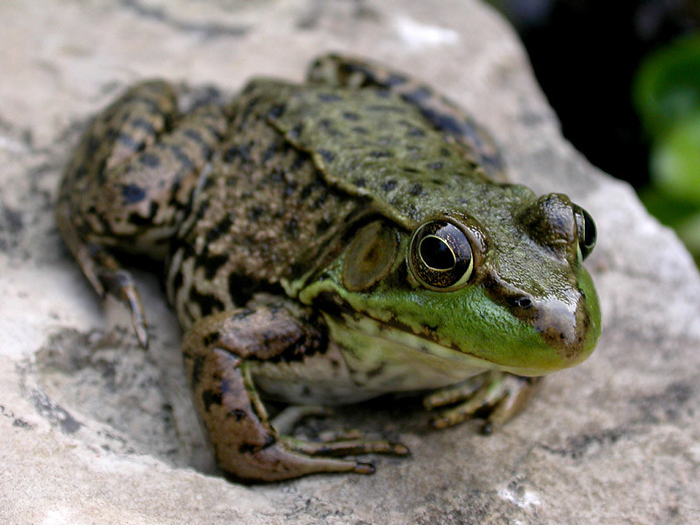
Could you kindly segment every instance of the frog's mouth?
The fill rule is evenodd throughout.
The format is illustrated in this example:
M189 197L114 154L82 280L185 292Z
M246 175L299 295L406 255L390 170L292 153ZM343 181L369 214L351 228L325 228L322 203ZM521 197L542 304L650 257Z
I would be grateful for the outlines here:
M395 361L398 354L409 354L423 363L444 363L440 367L448 371L451 366L475 374L490 370L501 371L527 377L540 376L577 365L588 357L595 341L597 332L581 347L583 351L565 354L556 346L548 345L537 326L522 321L504 308L491 308L494 315L488 320L501 327L501 331L508 334L508 340L497 339L481 330L467 330L467 336L457 341L448 335L452 332L463 330L463 321L448 318L445 334L428 324L409 324L386 308L371 308L366 301L350 301L326 283L308 288L300 296L303 302L314 306L322 313L332 331L332 338L341 344L351 353L361 353L363 359L377 360L373 352L387 361ZM425 315L441 323L440 317Z
M342 314L338 316L325 313L324 317L334 340L354 354L356 358L369 362L378 361L389 363L413 359L417 368L421 366L429 366L434 369L441 369L450 376L455 375L463 379L491 370L507 372L517 375L530 377L543 375L554 370L543 370L538 368L507 366L475 355L467 349L459 348L455 345L444 345L425 334L417 334L408 326L395 319L387 322L367 314Z

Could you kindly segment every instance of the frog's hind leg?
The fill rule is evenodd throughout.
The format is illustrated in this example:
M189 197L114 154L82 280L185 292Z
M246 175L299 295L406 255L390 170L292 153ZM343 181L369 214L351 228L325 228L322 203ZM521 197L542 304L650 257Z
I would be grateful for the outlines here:
M103 112L89 125L66 170L60 190L56 214L57 224L67 246L78 262L93 287L100 296L111 295L126 303L131 310L134 327L142 345L147 346L146 325L139 297L130 275L110 253L111 249L146 254L159 260L167 254L167 241L172 236L202 172L226 128L226 119L221 108L213 105L200 107L184 117L179 116L175 92L166 82L150 81L139 84L127 92Z
M311 66L308 73L308 79L311 83L355 89L371 87L388 90L397 93L407 102L417 107L422 114L436 129L453 138L465 147L467 156L474 162L483 167L489 177L498 182L507 182L503 161L491 135L471 117L453 102L436 92L428 85L399 72L394 71L368 61L340 55L331 54L318 58Z
M374 470L371 464L352 459L333 457L371 453L406 455L408 451L405 446L387 441L367 441L356 435L338 435L320 442L305 441L280 434L271 422L254 382L251 367L255 364L278 365L293 377L293 363L301 363L307 355L317 356L325 352L326 338L324 327L311 310L283 301L271 298L248 309L238 309L211 315L195 323L185 334L183 348L186 372L192 388L195 407L208 433L220 468L236 478L254 481L273 481L289 479L313 473L350 472L369 474Z

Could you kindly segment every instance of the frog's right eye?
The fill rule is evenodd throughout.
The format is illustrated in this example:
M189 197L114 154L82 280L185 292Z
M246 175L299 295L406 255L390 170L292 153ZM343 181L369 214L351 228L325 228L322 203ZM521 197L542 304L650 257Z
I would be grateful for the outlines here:
M462 286L468 282L473 270L473 259L471 245L465 233L451 222L440 220L425 223L416 230L411 239L408 256L408 265L414 277L425 287L437 291L451 291Z
M590 214L579 206L573 205L579 243L579 247L581 254L581 258L584 259L592 252L596 244L597 236L596 226Z

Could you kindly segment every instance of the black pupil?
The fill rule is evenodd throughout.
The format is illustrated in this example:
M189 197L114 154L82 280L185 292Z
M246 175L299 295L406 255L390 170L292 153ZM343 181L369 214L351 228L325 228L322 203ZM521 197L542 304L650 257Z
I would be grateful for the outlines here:
M420 254L426 265L435 270L450 270L455 266L456 262L452 252L444 241L434 236L429 236L422 240L420 246Z
M587 247L591 247L595 243L596 239L596 229L595 224L593 220L589 214L584 210L584 245Z

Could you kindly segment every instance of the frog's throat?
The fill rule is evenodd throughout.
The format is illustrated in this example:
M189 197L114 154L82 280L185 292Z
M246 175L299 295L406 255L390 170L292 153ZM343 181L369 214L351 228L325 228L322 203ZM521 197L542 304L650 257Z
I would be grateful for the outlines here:
M342 313L338 315L323 312L323 317L332 333L333 339L347 350L351 351L358 359L362 353L362 358L371 361L382 358L375 353L392 354L382 356L390 360L396 359L396 354L403 351L416 355L421 355L430 360L443 362L444 368L461 374L464 378L490 370L502 371L522 376L539 376L543 374L542 369L505 366L471 354L468 349L448 347L419 334L413 332L409 328L386 323L367 314L355 314Z

